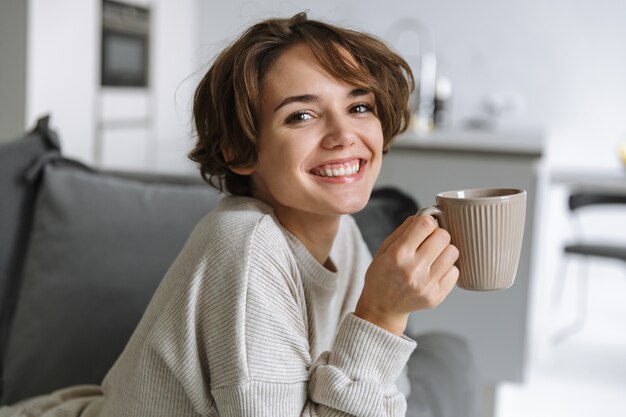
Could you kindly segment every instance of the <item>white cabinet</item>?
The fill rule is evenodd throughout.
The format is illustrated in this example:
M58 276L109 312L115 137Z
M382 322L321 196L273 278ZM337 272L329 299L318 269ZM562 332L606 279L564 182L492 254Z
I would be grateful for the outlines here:
M148 88L101 88L98 113L99 121L96 137L97 163L103 168L116 170L160 172L195 172L192 163L185 158L193 144L191 140L191 99L193 92L190 86L195 86L196 79L191 76L197 71L195 54L197 49L197 2L193 0L181 0L174 2L163 0L144 0L132 2L150 8L151 18L150 82Z
M52 127L58 131L65 155L102 168L141 171L192 171L192 165L184 157L191 147L191 85L195 84L194 76L199 68L198 62L199 24L198 10L200 3L196 0L124 0L123 2L151 8L150 84L148 88L101 88L100 83L100 61L102 0L28 0L26 76L26 124L30 128L41 115L50 114ZM159 152L181 152L179 157ZM6 5L0 9L16 14ZM203 57L202 62L208 61L210 57Z

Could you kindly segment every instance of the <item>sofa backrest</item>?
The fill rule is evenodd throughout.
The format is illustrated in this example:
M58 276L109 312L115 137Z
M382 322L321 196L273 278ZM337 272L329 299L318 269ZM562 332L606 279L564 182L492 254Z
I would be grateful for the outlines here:
M31 131L12 141L0 144L0 377L2 374L3 358L6 345L22 270L24 257L30 232L34 201L38 187L38 178L28 178L28 169L45 154L59 154L60 146L56 133L49 128L49 117L43 117L37 123L36 127ZM2 385L0 380L0 391Z
M122 351L159 282L182 247L195 224L216 205L221 195L206 184L180 185L123 178L92 170L62 158L52 158L43 168L43 177L35 205L32 229L15 314L5 357L3 402L8 403L70 385L88 383L98 383Z

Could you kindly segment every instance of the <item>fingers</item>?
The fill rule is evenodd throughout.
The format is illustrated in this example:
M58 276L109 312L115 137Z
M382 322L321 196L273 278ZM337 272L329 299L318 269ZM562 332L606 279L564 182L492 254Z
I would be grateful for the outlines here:
M447 245L431 265L431 275L435 277L441 277L444 275L453 267L459 256L459 251L455 246L451 245Z
M459 269L455 266L453 266L445 272L444 275L439 278L435 279L429 283L429 290L425 293L424 298L426 300L425 305L426 308L434 308L440 305L455 287L459 277Z
M458 280L459 276L459 271L456 266L452 266L444 275L439 282L441 298L442 302L455 286Z
M390 250L395 251L395 259L400 260L401 264L407 262L423 269L430 270L450 242L450 236L448 232L438 227L437 223L434 218L428 215L409 217L396 231L385 240L379 249L380 253ZM453 265L459 255L455 247L447 250L446 254L436 265L435 272L438 278Z
M422 215L418 216L413 216L411 221L406 226L403 231L392 244L397 249L404 252L405 251L413 256L418 249L423 243L437 228L437 223L433 217L428 215Z
M438 259L450 244L450 236L448 232L441 228L437 228L420 244L415 253L415 257L417 262L423 265L428 265L428 268L432 271L432 267ZM451 262L447 267L451 266L454 262ZM441 274L444 273L440 269Z

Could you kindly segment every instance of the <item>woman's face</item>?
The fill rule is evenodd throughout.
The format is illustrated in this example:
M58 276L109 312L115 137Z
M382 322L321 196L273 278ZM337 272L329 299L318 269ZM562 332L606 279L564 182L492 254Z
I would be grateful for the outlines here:
M256 196L273 206L279 220L313 214L336 217L341 214L357 212L365 206L380 170L382 157L383 139L381 124L375 113L375 98L372 93L334 78L327 73L305 45L295 45L284 52L270 68L263 81L260 119L258 160L252 170L252 179Z

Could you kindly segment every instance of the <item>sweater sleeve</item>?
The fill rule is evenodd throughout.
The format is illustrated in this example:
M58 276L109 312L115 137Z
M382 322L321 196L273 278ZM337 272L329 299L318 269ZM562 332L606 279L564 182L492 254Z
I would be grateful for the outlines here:
M228 294L232 302L222 303L215 321L232 322L232 314L244 315L238 322L243 328L239 331L226 332L219 342L223 349L209 351L208 361L210 370L211 390L219 415L223 417L328 416L404 416L406 409L405 397L395 388L395 382L415 347L415 342L408 338L396 336L351 314L347 315L340 325L331 351L323 353L314 364L310 357L306 305L301 287L297 281L297 269L285 242L261 221L250 242L241 277L223 276L222 282L240 281L239 289Z

